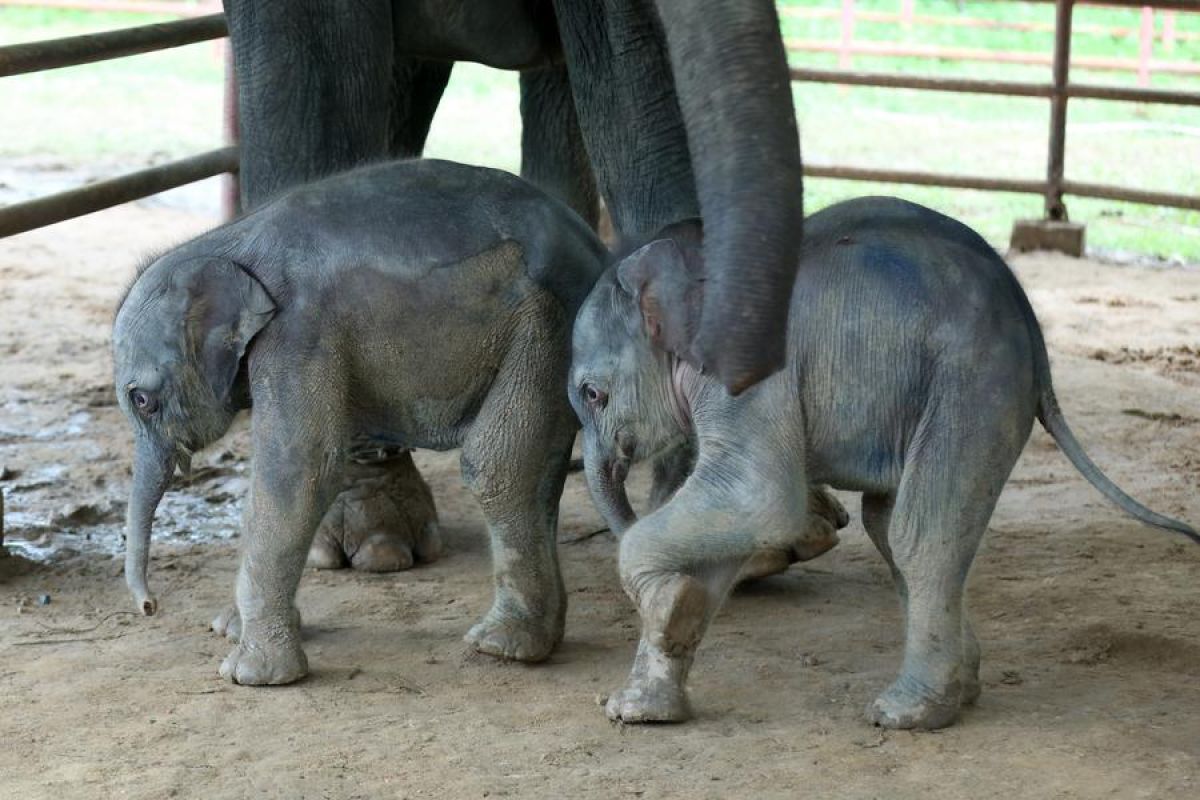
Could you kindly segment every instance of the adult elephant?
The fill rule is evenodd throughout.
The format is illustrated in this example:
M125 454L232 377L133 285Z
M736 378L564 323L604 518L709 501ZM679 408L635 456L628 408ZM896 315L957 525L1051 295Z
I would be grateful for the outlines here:
M596 189L603 196L619 240L636 242L683 218L704 218L706 279L696 297L701 309L684 358L719 377L732 392L741 392L782 366L788 302L798 256L802 216L799 148L785 55L772 0L294 0L284 3L225 0L239 89L242 199L247 209L292 185L379 158L419 154L454 61L465 60L521 71L522 173L594 221ZM438 552L432 500L407 454L364 470L330 512L313 546L312 561L329 566L350 562L365 569L398 569Z

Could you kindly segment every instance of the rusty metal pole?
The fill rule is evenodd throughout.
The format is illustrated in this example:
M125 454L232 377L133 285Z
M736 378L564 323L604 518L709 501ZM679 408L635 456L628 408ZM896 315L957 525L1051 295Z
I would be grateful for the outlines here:
M1045 203L1045 218L1058 221L1067 219L1067 212L1063 200L1063 190L1069 65L1072 16L1074 0L1056 0L1055 44L1052 74L1052 85L1049 146Z
M236 74L234 68L232 44L226 38L224 60L223 127L223 137L226 146L236 146L239 141L238 102ZM240 211L240 180L238 171L223 175L222 184L222 218L227 221L237 216Z

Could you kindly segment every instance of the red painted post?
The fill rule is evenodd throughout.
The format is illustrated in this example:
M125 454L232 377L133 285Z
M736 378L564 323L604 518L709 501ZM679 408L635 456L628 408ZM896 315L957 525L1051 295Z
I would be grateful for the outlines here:
M1144 88L1150 84L1150 61L1154 37L1154 9L1148 6L1143 6L1141 13L1141 20L1138 65L1138 84Z
M852 59L851 55L855 21L855 0L843 0L841 15L841 45L839 51L839 68L844 69L850 68Z
M901 0L901 8L900 13L902 25L904 29L911 29L913 25L914 9L914 0Z
M1162 39L1164 50L1168 53L1174 52L1175 46L1175 28L1176 12L1167 10L1164 14L1164 23L1162 33Z
M225 43L225 66L223 108L223 135L226 145L237 145L239 140L238 125L238 107L236 76L234 69L232 45L226 38ZM223 175L222 196L222 217L226 220L234 218L240 211L240 182L238 172Z

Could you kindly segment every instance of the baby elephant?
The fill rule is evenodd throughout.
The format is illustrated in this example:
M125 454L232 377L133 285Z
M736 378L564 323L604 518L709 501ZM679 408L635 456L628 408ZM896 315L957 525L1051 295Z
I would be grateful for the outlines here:
M557 509L577 425L564 391L570 360L569 338L575 312L606 265L607 251L581 219L537 189L503 172L437 161L408 161L369 167L305 187L169 252L141 271L118 310L113 337L117 396L135 431L136 453L128 520L127 581L141 610L150 615L156 607L145 582L152 515L176 467L226 432L236 411L253 405L253 476L244 525L242 562L236 587L240 640L221 667L221 674L241 684L284 684L307 673L294 597L314 530L339 489L350 443L360 436L409 448L461 449L462 476L480 504L491 534L495 582L494 606L466 637L480 652L527 661L544 660L563 635L566 598L555 552Z
M743 565L754 553L788 537L806 512L810 482L862 492L863 524L891 568L905 613L906 643L900 676L868 708L871 721L888 728L938 728L950 724L979 693L979 648L964 606L964 580L1002 488L1037 417L1087 479L1126 512L1146 523L1200 539L1194 529L1138 505L1098 470L1070 432L1055 400L1043 336L1026 297L1008 267L978 235L958 222L920 206L892 198L864 198L833 206L809 218L791 306L788 358L784 370L734 398L698 367L689 348L703 291L699 227L681 223L628 257L599 281L576 318L570 394L584 431L586 469L594 499L614 528L629 527L620 546L620 572L625 589L638 606L644 627L628 683L607 701L608 717L627 722L684 720L689 716L685 684L697 644ZM686 438L697 447L696 468L672 500L640 520L634 520L621 483L630 464Z

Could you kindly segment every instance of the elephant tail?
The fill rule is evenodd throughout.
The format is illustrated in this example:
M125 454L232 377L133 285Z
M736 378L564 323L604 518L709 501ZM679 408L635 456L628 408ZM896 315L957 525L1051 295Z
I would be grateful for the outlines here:
M1090 458L1071 430L1059 406L1053 387L1047 350L1041 328L1025 293L1011 270L1004 266L1030 336L1034 366L1034 380L1038 398L1037 417L1041 423L1073 465L1103 495L1130 516L1148 525L1185 535L1200 545L1200 532L1186 523L1158 513L1137 502L1109 478Z
M1069 427L1048 380L1043 385L1040 393L1038 409L1038 419L1054 439L1062 451L1081 474L1108 499L1134 518L1146 524L1166 530L1183 534L1200 544L1200 532L1183 522L1153 511L1132 498L1101 471L1087 454Z

